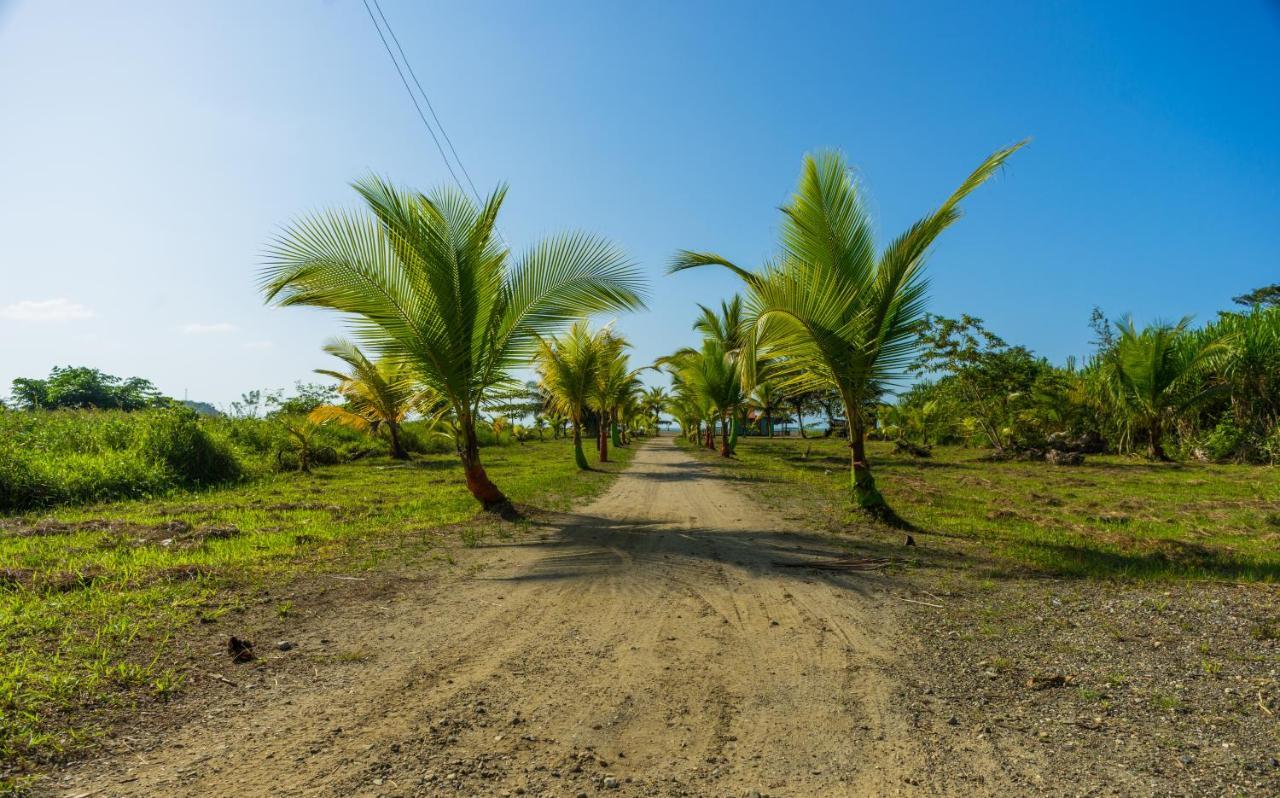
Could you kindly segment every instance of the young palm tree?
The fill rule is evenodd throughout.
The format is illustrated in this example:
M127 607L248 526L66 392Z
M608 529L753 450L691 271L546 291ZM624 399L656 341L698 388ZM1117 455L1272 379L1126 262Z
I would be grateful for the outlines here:
M357 346L343 339L336 339L323 346L324 351L348 364L350 371L344 372L316 368L316 373L338 379L338 392L345 401L345 406L323 405L310 412L309 419L318 424L333 422L376 435L381 428L387 429L393 459L408 459L409 455L401 440L401 425L411 412L423 411L431 415L433 406L438 407L438 398L429 390L418 386L412 369L405 362L384 359L376 363L369 360Z
M713 445L714 423L717 418L721 423L721 456L728 457L732 455L731 432L734 417L745 401L735 357L725 350L722 342L716 338L706 337L700 350L684 349L658 361L672 373L674 383L680 391L692 397L695 405L706 409L699 414L708 424L707 444L710 449Z
M773 420L776 413L782 406L786 399L779 386L774 380L765 379L757 382L751 395L751 405L760 411L762 415L762 432L770 438L774 437L774 429Z
M507 499L487 475L481 461L476 429L482 405L493 388L507 380L510 368L529 362L542 338L593 312L643 308L640 274L618 249L598 237L570 233L547 239L514 258L495 236L496 221L506 190L500 187L479 208L460 192L445 188L428 195L401 189L373 176L354 184L371 213L332 211L305 218L286 229L271 248L262 283L267 299L279 305L310 305L339 311L349 318L359 341L379 354L410 364L421 381L448 402L456 429L457 447L470 493L488 509L510 508Z
M574 461L581 470L590 469L582 448L582 432L584 415L588 405L599 364L603 330L596 333L590 331L585 321L579 321L571 326L567 332L541 344L536 359L542 387L551 398L553 410L566 416L573 424Z
M646 389L642 398L642 406L648 416L654 430L658 430L661 420L661 414L667 409L670 398L666 389L661 386L654 386Z
M635 373L629 369L629 359L625 352L630 344L606 327L601 333L599 344L599 362L589 394L590 405L597 413L599 418L597 447L599 462L608 461L608 449L611 442L615 447L621 445L617 424L617 406L637 382Z
M1138 331L1131 318L1117 324L1119 335L1114 346L1100 364L1103 381L1114 403L1124 410L1135 427L1148 436L1148 453L1151 460L1169 460L1163 446L1164 434L1172 421L1189 408L1208 396L1213 389L1205 389L1199 380L1204 366L1222 349L1221 341L1190 335L1186 332L1191 320L1188 316L1175 325L1156 323Z
M865 451L866 421L862 409L869 404L871 389L901 375L916 343L916 327L925 307L926 283L923 273L926 254L938 235L960 217L959 202L987 180L1022 143L995 152L935 211L921 219L877 254L873 239L872 224L851 171L841 155L829 151L805 158L797 191L785 207L778 258L756 273L742 268L717 255L683 250L675 256L670 271L720 264L738 274L747 286L748 323L768 327L771 351L786 359L790 369L790 387L827 385L839 391L849 420L852 453L851 492L858 505L873 515L891 520L896 518L875 485Z

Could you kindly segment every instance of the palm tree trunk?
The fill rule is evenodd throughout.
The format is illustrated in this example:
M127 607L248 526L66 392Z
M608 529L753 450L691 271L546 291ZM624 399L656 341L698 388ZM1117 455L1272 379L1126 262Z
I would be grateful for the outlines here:
M403 445L400 436L399 424L395 422L387 422L388 429L391 443L391 455L393 459L404 460L409 460L409 454Z
M599 416L598 431L598 458L600 462L607 462L611 422L610 417L606 412L602 411Z
M849 431L852 454L851 473L851 487L854 500L861 509L876 517L885 517L891 514L889 506L876 487L866 455L865 446L865 431L861 422L850 417L851 427Z
M575 463L580 470L588 470L590 468L582 448L581 421L579 420L574 423L573 434L573 439Z
M721 441L720 455L723 457L730 457L732 453L730 428L734 425L729 415L725 414L722 418Z
M610 414L610 430L612 443L615 447L619 447L623 445L617 419L618 415L618 411L616 407Z
M793 404L795 408L798 427L799 429L799 433L802 439L807 438L803 421L802 406L800 402L794 402Z
M771 408L765 407L765 423L767 427L767 436L770 438L774 437L773 423L772 420Z
M467 487L473 496L490 512L509 508L510 504L507 498L488 477L481 463L479 448L473 419L464 416L460 423L462 439L459 446L459 453L465 473Z
M1169 459L1163 447L1163 431L1161 421L1157 416L1150 422L1149 431L1150 438L1149 447L1149 455L1150 459L1164 462L1170 460Z

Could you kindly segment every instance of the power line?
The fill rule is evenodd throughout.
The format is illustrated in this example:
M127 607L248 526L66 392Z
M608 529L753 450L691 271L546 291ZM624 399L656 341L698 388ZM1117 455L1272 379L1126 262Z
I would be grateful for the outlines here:
M423 124L426 128L437 148L449 172L460 189L465 190L445 152L434 130L428 121L403 71L377 21L369 4L369 0L361 0L388 54Z
M409 74L422 97L438 129L445 140L454 159L466 178L468 183L477 202L481 202L480 195L470 175L455 148L426 93L418 79L391 25L387 19L377 0L372 0L373 5L392 39Z

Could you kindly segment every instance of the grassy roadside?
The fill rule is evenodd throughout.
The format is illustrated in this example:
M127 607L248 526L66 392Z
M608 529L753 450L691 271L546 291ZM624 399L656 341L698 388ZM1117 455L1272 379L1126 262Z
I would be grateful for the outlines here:
M991 571L1027 571L1063 577L1178 579L1280 582L1280 469L1250 466L1151 463L1115 456L1089 457L1081 467L1055 467L1044 463L984 461L982 451L940 447L928 460L893 454L891 444L871 442L869 454L879 486L893 507L925 534L920 541L959 543L973 564ZM848 449L841 439L745 438L739 443L738 458L726 464L736 478L749 481L757 498L820 522L860 523L847 509ZM795 486L804 485L803 502L796 502Z
M322 469L310 475L285 474L226 489L168 495L165 499L78 507L0 520L0 771L0 795L17 788L23 776L92 741L104 719L139 701L163 700L182 690L184 675L174 656L175 641L186 627L242 610L258 587L283 585L299 574L332 569L374 569L389 559L431 562L432 550L474 544L485 531L453 455L428 455L405 464L378 458ZM488 473L517 504L560 510L602 491L631 458L630 448L611 451L612 462L587 473L576 470L568 441L546 441L484 449ZM275 609L283 615L294 610L283 603Z
M944 746L982 747L996 755L1025 794L1280 795L1280 470L1254 466L1154 465L1124 458L1092 457L1081 467L981 461L982 452L942 448L928 461L892 454L889 444L871 444L871 457L880 487L897 511L922 530L915 548L902 547L902 533L866 522L850 512L846 493L847 449L841 440L747 439L732 461L701 450L697 455L793 522L829 531L853 552L890 555L907 563L892 570L886 600L901 611L904 658L896 673L904 685L899 707L920 733Z

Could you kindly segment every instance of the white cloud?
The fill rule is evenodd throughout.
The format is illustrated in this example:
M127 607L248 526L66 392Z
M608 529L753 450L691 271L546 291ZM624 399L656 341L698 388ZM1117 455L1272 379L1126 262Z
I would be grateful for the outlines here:
M0 308L0 318L16 321L49 322L61 322L88 319L95 315L93 311L84 305L64 298L56 298L45 300L23 300Z
M272 341L268 340L257 340L244 343L242 348L250 350L263 350L272 348L274 345Z
M190 323L182 326L181 330L184 334L191 335L224 334L237 331L239 327L230 323L222 322L209 324L199 323Z

